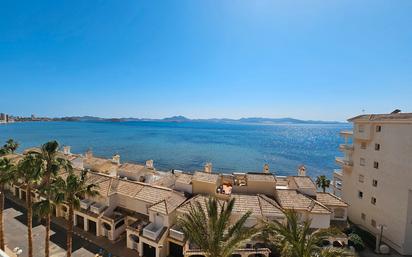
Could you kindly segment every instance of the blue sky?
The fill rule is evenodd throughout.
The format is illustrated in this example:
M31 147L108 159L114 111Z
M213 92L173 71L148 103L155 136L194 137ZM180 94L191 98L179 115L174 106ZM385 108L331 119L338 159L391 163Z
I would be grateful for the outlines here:
M192 1L127 1L1 1L0 16L0 111L20 115L36 114L41 116L92 115L107 117L161 117L180 115L196 118L221 117L235 118L252 116L275 117L291 117L307 119L340 120L365 112L389 112L396 108L412 112L412 1L349 1Z

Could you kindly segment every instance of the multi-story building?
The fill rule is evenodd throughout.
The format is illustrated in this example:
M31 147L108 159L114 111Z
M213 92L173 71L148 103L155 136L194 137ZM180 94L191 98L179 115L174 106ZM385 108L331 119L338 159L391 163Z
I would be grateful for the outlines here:
M348 217L351 221L377 236L378 240L382 232L382 240L401 254L412 255L412 113L403 113L396 112L389 114L365 115L357 116L348 120L353 123L353 131L345 131L340 133L345 139L345 143L339 146L345 157L337 157L336 161L343 169L334 172L334 189L337 195L341 195L343 200L349 204Z
M269 172L269 167L265 165L263 172L255 172L213 173L211 163L206 164L204 171L197 171L193 173L185 173L180 171L162 172L156 171L151 160L142 165L127 163L120 163L120 156L114 155L112 159L97 158L89 151L84 155L71 154L70 147L64 147L59 157L65 158L75 164L75 172L80 173L83 168L91 171L87 175L88 182L98 185L99 196L82 198L80 208L74 211L74 220L75 226L95 236L104 237L111 241L116 242L126 236L126 247L136 250L141 256L152 257L172 256L177 257L204 256L204 252L189 241L178 226L177 219L194 202L204 203L205 197L212 196L223 202L235 198L235 204L233 214L233 221L249 210L253 213L246 222L245 226L251 226L272 220L284 221L285 217L283 211L292 209L297 211L301 220L311 220L312 229L329 227L333 222L345 222L348 204L329 193L319 193L312 179L306 175L304 168L299 170L298 176L280 177ZM255 256L268 257L270 252L265 243L258 239L245 242L235 251L234 256L243 257ZM15 183L8 188L17 197L24 200L28 197L23 183ZM54 215L67 219L69 214L67 206L62 204L57 207ZM24 156L17 154L6 155L15 164ZM38 150L38 147L25 150L24 154ZM40 196L36 193L32 195L34 201L40 200ZM60 176L65 177L69 173L61 171Z

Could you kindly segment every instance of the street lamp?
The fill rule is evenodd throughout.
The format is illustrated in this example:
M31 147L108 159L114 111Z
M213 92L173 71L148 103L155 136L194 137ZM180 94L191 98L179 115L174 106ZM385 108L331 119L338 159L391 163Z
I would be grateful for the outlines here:
M376 227L380 232L378 236L376 242L376 247L375 251L376 253L380 253L380 248L382 240L383 230L386 230L387 228L387 226L383 224L380 224Z

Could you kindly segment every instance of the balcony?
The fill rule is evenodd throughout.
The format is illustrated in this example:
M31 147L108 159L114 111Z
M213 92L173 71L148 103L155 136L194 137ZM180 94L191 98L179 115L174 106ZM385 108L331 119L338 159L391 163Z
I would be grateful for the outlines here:
M353 131L341 131L340 134L341 136L348 137L352 137L353 135Z
M353 151L354 149L354 145L352 144L348 144L344 143L346 144L341 144L339 145L339 149L342 151Z
M179 241L184 241L184 234L181 228L176 225L174 225L174 226L170 228L169 233L169 237L170 237Z
M351 159L347 159L343 157L336 157L335 159L336 163L345 167L352 167L353 165L353 161Z
M343 179L343 176L342 169L335 169L333 173L333 177L338 179L341 180Z
M100 203L93 203L90 207L90 211L93 213L98 215L102 213L107 207L104 205Z
M161 234L161 233L163 230L163 226L159 225L157 225L154 223L150 223L150 224L146 226L143 230L143 236L144 236L154 241L158 241L157 240Z
M84 199L80 201L80 205L81 209L88 210L91 204L95 203L94 202L88 199Z

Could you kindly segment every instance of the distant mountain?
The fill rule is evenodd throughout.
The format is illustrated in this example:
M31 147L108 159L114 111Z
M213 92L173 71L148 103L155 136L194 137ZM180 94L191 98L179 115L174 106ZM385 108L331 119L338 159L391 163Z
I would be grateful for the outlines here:
M182 116L174 116L161 119L131 118L103 118L91 116L75 116L69 117L56 118L52 120L69 121L105 121L116 122L139 121L164 122L205 122L228 123L237 123L260 124L336 124L343 123L345 122L331 121L307 120L303 120L292 118L270 118L254 117L235 119L220 118L204 119L190 119L186 117Z

